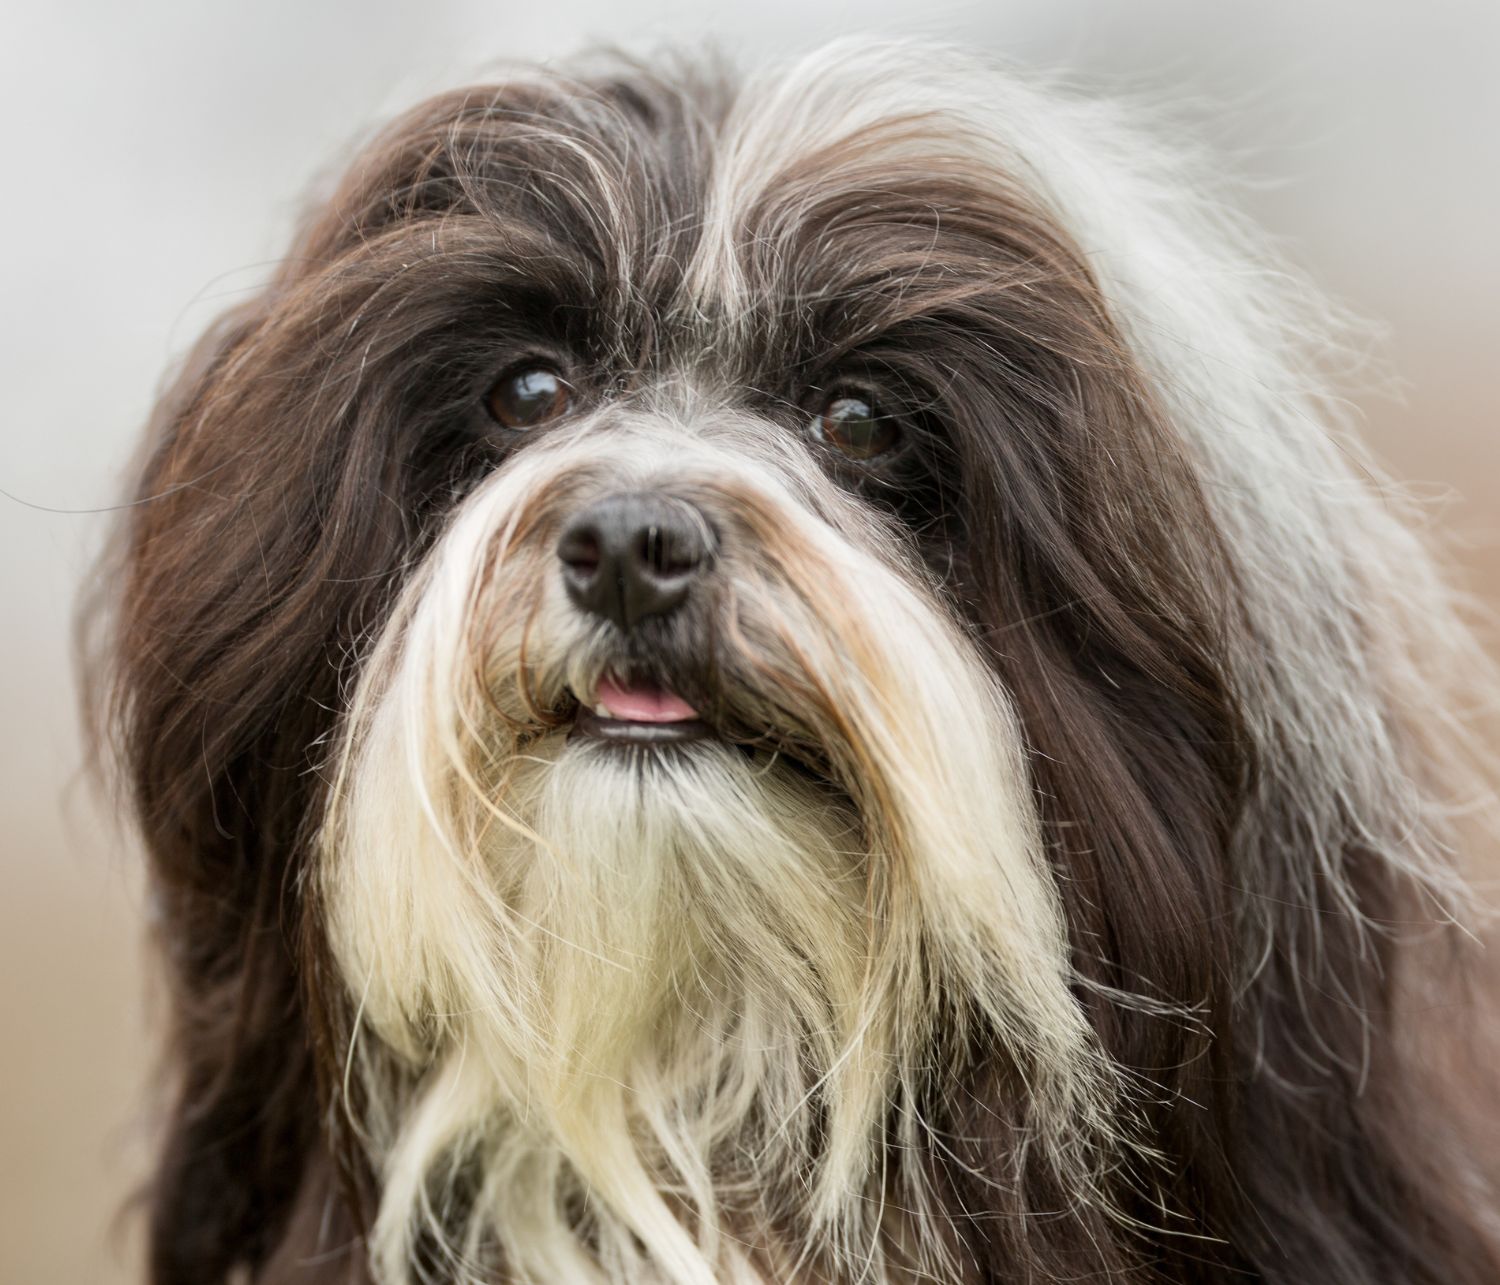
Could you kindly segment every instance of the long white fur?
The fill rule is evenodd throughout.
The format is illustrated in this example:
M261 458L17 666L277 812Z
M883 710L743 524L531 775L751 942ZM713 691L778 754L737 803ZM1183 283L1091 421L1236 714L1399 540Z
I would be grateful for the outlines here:
M1031 1131L1086 1193L1112 1085L1074 999L1057 899L1046 874L1013 717L982 662L889 533L821 478L805 449L775 448L767 425L713 426L707 412L675 429L660 417L570 434L499 472L469 499L396 611L355 695L324 842L323 878L335 952L361 1005L361 1043L373 1037L401 1059L395 1090L362 1048L352 1056L384 1116L364 1122L382 1170L384 1197L372 1244L381 1281L409 1280L416 1237L425 1231L451 1247L458 1280L478 1279L489 1244L524 1281L749 1281L807 1255L853 1279L883 1280L884 1132L889 1117L911 1145L920 1140L912 1103L929 1066L939 995L990 1023L1029 1086ZM525 732L528 699L592 694L591 638L548 573L557 524L582 497L630 484L713 496L729 480L722 511L756 540L722 565L740 629L843 713L848 729L825 734L852 805L777 762L709 743L659 761ZM483 1194L455 1231L440 1195L445 1170L477 1163ZM808 1240L779 1244L765 1200L801 1182ZM899 1194L909 1216L921 1218L926 1196L917 1184Z

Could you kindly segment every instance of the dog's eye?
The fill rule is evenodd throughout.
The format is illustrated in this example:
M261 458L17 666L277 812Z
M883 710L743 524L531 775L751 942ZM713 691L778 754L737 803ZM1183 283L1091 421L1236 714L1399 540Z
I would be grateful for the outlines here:
M891 453L901 443L901 430L894 419L882 414L869 395L841 389L826 397L812 425L813 435L852 461L867 461Z
M487 409L496 422L505 427L518 430L527 430L554 420L566 412L571 402L572 390L556 371L548 367L537 365L514 370L501 377L485 396Z

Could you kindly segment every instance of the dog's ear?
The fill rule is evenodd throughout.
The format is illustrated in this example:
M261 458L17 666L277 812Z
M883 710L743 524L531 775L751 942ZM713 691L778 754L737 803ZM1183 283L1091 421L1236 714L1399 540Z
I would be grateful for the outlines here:
M319 1132L314 1068L298 986L304 831L315 810L320 745L332 725L347 656L393 581L406 525L391 503L379 517L379 482L360 473L381 464L351 443L334 468L319 469L314 430L295 421L307 393L277 380L285 371L284 282L225 317L194 350L155 411L140 481L107 565L106 706L122 784L135 813L148 858L152 902L170 998L172 1087L164 1150L152 1193L152 1281L212 1283L273 1250Z
M257 449L254 424L246 423L237 446L208 437L206 415L264 318L259 299L229 314L202 340L160 402L149 436L147 462L110 562L109 706L122 780L138 819L149 864L150 892L170 1003L170 1094L164 1147L151 1192L150 1274L155 1284L223 1281L237 1266L257 1263L275 1244L316 1132L315 1106L306 1090L311 1074L288 944L287 887L306 764L299 742L309 734L280 659L298 625L279 608L287 579L268 562L252 573L256 483L243 454Z
M1334 749L1353 708L1404 748L1417 743L1426 710L1387 688L1366 623L1340 637L1360 654L1337 658L1364 683L1300 740L1289 725L1307 715L1278 685L1308 678L1293 642L1320 628L1342 628L1343 600L1311 600L1283 627L1256 601L1242 550L1147 379L1111 344L1070 367L1035 351L1011 356L1012 386L1052 389L1044 402L953 384L954 402L1005 433L964 432L971 550L967 575L976 623L1024 725L1037 802L1068 918L1081 997L1109 1054L1128 1075L1137 1118L1168 1163L1113 1177L1117 1207L1144 1228L1190 1218L1196 1237L1156 1236L1151 1249L1162 1280L1244 1271L1271 1279L1462 1281L1489 1280L1495 1260L1471 1218L1475 1168L1435 1121L1395 1043L1404 939L1435 915L1419 848L1431 835L1396 836L1409 846L1377 851L1396 791L1428 788L1421 764L1402 763L1403 776L1337 781L1340 813L1319 817L1317 765L1286 769L1309 745ZM956 1206L989 1214L971 1224L974 1256L1001 1264L1078 1245L1028 1230L1029 1244L1007 1241L1001 1200L1015 1137L1006 1133L1007 1086L976 1080L972 1095L940 1095L926 1110L956 1140L946 1172ZM1379 625L1393 637L1429 628L1393 612ZM1264 522L1262 496L1246 490L1247 522ZM1288 544L1280 550L1288 563L1326 553ZM1383 585L1358 601L1378 619ZM1351 679L1328 662L1329 685ZM1114 1271L1102 1253L1089 1270Z

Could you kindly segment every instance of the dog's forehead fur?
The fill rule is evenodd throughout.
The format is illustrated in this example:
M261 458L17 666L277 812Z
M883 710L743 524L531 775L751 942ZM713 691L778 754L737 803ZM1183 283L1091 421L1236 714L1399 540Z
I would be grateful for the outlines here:
M518 326L557 332L621 375L691 375L721 385L778 393L872 341L907 361L978 322L989 339L1074 348L1097 292L1081 253L976 121L966 117L952 93L912 94L909 79L890 81L887 61L868 57L797 68L773 85L702 76L685 66L677 79L637 68L631 77L549 78L466 91L424 105L394 126L336 193L308 248L310 258L345 258L341 272L421 274L413 289L430 290L439 269L449 301L487 315L488 326L510 309ZM1038 293L1061 290L1085 304L1049 321Z

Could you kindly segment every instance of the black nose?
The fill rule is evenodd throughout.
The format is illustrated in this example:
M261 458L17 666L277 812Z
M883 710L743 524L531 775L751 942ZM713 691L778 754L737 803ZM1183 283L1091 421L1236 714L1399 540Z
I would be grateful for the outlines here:
M669 613L686 600L693 585L709 565L713 552L712 530L703 514L686 502L638 492L616 494L595 502L572 519L559 540L557 551L567 592L576 606L628 630L644 617Z

